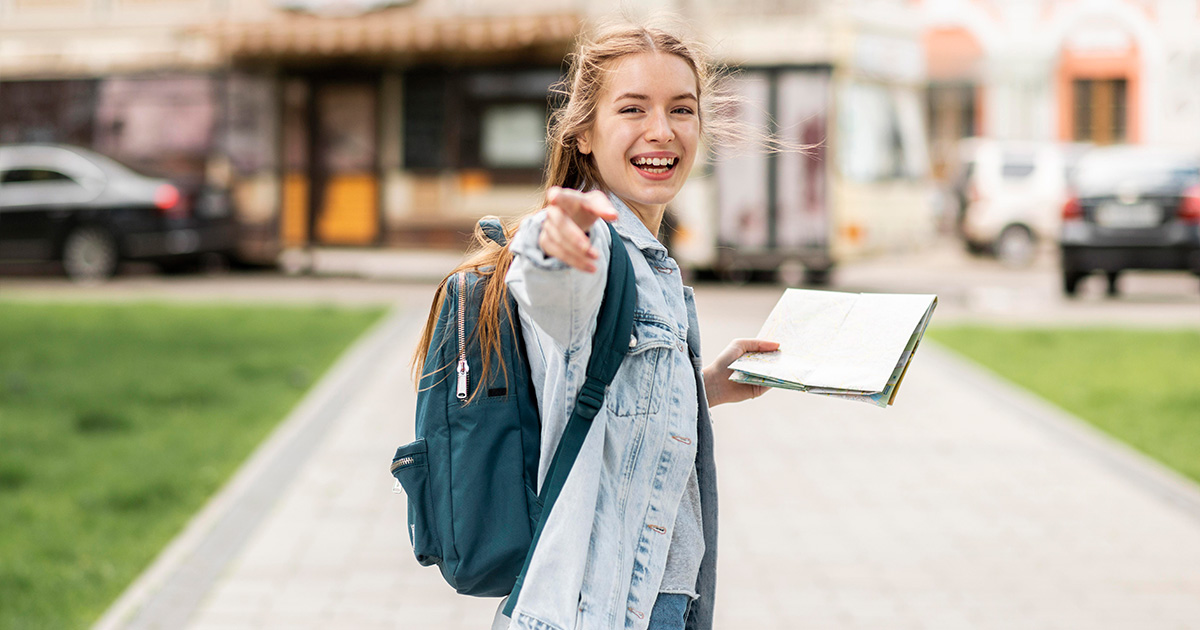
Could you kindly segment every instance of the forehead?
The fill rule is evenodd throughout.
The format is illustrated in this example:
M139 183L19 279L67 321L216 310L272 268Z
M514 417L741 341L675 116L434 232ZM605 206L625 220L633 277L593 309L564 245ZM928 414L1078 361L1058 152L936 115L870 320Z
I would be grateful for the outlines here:
M634 93L646 95L667 95L671 97L690 92L694 97L697 92L698 77L686 60L674 54L659 52L644 52L624 56L614 62L606 75L606 84L602 92L602 98L613 99L627 93Z

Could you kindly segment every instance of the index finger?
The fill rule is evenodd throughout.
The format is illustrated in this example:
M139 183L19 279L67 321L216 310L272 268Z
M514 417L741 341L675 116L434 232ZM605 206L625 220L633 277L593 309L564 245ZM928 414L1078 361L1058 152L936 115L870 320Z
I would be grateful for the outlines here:
M548 191L547 200L557 206L574 218L584 212L607 221L614 221L617 217L617 213L605 194L597 190L586 193L567 188L553 187Z
M612 203L606 194L598 190L594 190L584 194L584 203L589 208L600 218L610 222L617 220L617 213Z
M779 342L770 340L753 338L754 339L736 339L733 343L746 352L772 352L777 350L781 347Z

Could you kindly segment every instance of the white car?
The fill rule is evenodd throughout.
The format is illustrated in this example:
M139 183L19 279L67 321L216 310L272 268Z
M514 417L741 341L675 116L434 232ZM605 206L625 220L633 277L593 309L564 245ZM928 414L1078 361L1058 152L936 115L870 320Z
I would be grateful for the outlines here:
M1079 157L1088 149L1087 145L968 139L961 147L958 192L964 204L961 231L969 250L994 254L1005 266L1016 267L1026 266L1033 261L1040 243L1055 243L1060 227L1062 206L1068 197L1068 176Z

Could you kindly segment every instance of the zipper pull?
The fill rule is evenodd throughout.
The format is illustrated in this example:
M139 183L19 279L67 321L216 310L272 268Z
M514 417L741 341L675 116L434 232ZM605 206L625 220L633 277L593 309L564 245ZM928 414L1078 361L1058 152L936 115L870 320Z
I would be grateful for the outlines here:
M457 399L462 400L467 399L468 379L469 368L468 363L465 357L460 357L457 367Z

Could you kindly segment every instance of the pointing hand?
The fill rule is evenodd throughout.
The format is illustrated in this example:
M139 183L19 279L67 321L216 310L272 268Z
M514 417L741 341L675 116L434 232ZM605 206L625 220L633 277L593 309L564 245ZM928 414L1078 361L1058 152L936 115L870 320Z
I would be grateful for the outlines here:
M547 255L561 260L571 267L590 273L597 271L594 262L600 256L592 246L588 233L597 219L616 221L617 212L604 192L594 191L584 193L571 189L552 187L547 194L549 204L546 208L547 213L539 238L539 246Z

